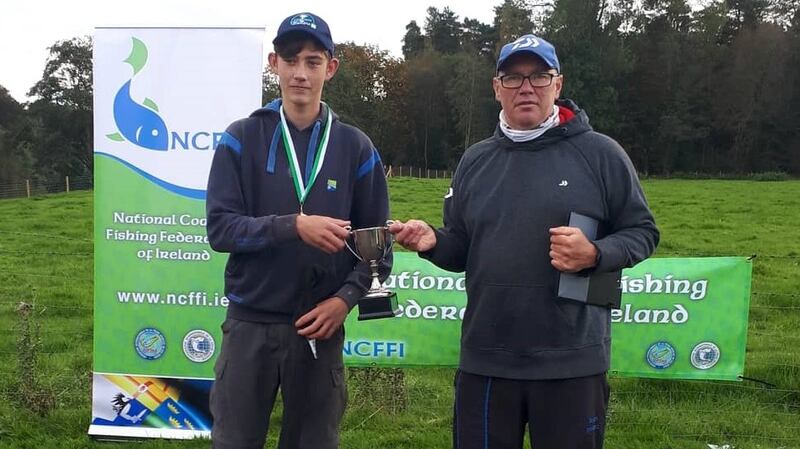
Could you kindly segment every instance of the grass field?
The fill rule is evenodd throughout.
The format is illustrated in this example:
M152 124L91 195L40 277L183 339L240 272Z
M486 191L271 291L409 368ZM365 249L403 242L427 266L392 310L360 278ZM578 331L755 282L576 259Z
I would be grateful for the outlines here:
M779 182L654 180L643 183L663 236L656 257L755 255L745 377L770 383L677 381L614 378L606 444L607 448L708 448L707 444L728 444L738 448L800 448L800 296L797 291L800 257L800 181ZM92 193L84 192L36 198L0 201L0 448L82 448L87 447L208 448L208 441L148 441L118 445L91 441L85 434L91 418L92 284ZM406 369L407 410L393 414L387 401L368 397L357 382L350 382L351 402L343 426L341 448L449 448L453 371L449 369ZM394 178L390 185L393 219L423 218L434 224L441 224L441 200L447 181ZM18 302L36 302L30 320L40 325L41 345L37 350L37 376L17 381L19 320ZM20 404L22 398L31 406L53 407L43 418ZM274 415L269 447L273 447L280 416ZM31 363L30 351L20 358Z

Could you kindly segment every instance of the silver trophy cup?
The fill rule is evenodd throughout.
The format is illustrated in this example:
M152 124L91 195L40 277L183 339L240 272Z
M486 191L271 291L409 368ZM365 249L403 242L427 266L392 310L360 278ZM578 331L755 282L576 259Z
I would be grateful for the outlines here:
M392 234L388 230L388 226L394 222L388 219L385 226L381 226L352 230L348 227L353 243L353 247L348 240L346 245L356 258L369 264L372 278L371 287L358 303L359 309L358 320L364 320L393 317L399 312L396 293L384 288L379 279L378 267L380 263L389 253L394 242Z

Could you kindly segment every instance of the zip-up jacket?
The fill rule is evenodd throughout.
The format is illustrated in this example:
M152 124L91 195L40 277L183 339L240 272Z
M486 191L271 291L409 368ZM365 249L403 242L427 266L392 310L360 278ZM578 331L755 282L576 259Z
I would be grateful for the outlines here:
M229 300L228 316L247 321L291 323L321 300L338 295L352 308L368 289L371 279L368 264L357 260L347 249L330 255L307 244L300 239L296 227L299 205L283 140L279 110L282 101L276 100L229 126L217 146L209 177L207 192L207 232L210 245L215 251L231 253L225 269L225 294ZM379 154L368 137L358 128L342 123L333 112L327 153L320 172L302 208L306 215L322 215L350 221L353 229L385 225L389 212L387 187ZM323 104L318 118L308 129L300 130L287 123L306 185L313 169L313 162L325 129L328 107ZM380 267L382 279L388 274L391 265L391 253Z
M442 268L466 274L467 307L462 326L460 369L480 375L526 380L575 378L606 372L610 363L610 310L557 297L558 271L551 265L549 228L568 225L570 211L592 217L599 221L598 239L593 242L599 253L598 264L591 270L605 272L632 266L651 255L658 243L659 234L631 161L617 142L592 130L585 112L568 100L559 102L563 122L532 141L516 143L507 138L498 127L493 136L468 148L458 166L444 204L444 227L436 230L437 243L433 250L420 254Z

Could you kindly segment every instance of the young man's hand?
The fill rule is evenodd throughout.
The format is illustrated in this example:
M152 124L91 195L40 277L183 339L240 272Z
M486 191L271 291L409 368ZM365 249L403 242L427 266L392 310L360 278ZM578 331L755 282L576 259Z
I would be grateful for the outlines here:
M579 228L562 226L550 229L550 250L551 264L559 271L572 273L580 271L584 269L594 267L597 262L597 249L595 245L589 241Z
M342 220L325 216L299 214L296 223L297 233L304 242L329 254L335 253L342 250L345 245L345 241L349 235L349 231L345 227L350 225L349 221Z
M341 297L332 297L317 304L314 309L302 316L295 322L295 326L298 330L298 334L309 339L320 339L322 340L330 338L334 333L344 322L349 311L347 303Z
M435 233L431 227L423 221L411 219L405 223L396 221L388 227L389 232L395 235L395 239L397 243L410 250L418 252L423 252L434 248L437 242Z

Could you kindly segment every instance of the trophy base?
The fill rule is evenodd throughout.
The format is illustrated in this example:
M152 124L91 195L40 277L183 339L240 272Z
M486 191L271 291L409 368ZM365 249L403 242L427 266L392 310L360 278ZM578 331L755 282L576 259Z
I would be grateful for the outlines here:
M360 299L358 303L359 310L358 321L366 320L395 317L399 310L396 292L378 292L366 296Z

